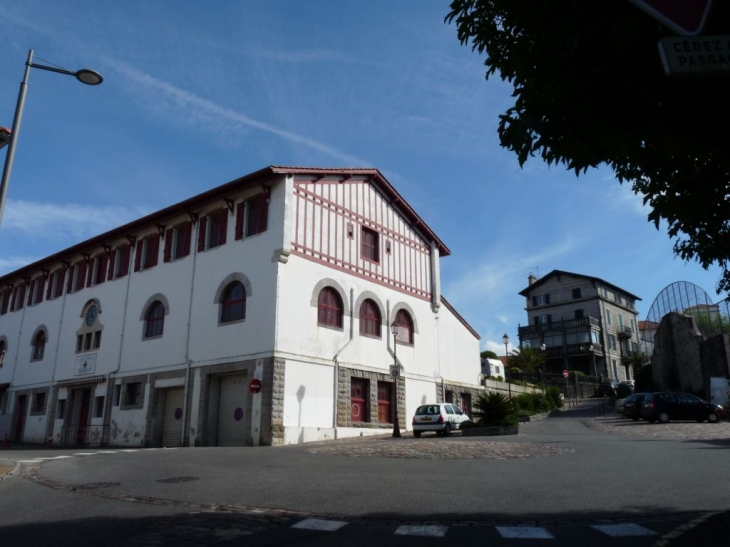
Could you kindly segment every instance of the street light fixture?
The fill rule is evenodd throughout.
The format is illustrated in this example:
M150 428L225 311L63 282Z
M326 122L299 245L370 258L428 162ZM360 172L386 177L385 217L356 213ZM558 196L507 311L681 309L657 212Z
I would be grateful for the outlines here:
M506 359L505 364L505 377L507 381L508 385L509 398L511 402L511 383L509 377L509 359L508 352L509 336L505 333L502 338L502 340L505 346L505 355Z
M27 91L30 69L35 68L52 72L73 76L79 81L87 85L98 85L103 82L103 78L98 72L88 69L81 69L77 71L71 71L60 68L33 63L34 52L30 49L22 82L21 82L12 129L10 135L9 143L2 176L0 183L0 224L2 219L10 175L12 169L15 152L15 148L18 140L20 128Z
M400 375L399 370L397 376L396 374L394 383L395 389L395 419L392 433L392 437L397 438L401 437L399 422L398 401L398 387L399 383L398 380ZM395 369L398 370L398 366L397 358L396 356L397 342L396 338L399 331L399 324L395 320L390 326L391 333L393 334L393 343L394 365Z

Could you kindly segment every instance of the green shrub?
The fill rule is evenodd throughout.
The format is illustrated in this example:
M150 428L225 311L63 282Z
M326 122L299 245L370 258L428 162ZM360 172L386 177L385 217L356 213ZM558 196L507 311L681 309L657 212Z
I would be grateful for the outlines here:
M505 426L517 426L519 425L519 421L516 415L508 415L502 422L500 425Z
M555 386L550 386L552 387L548 387L546 396L550 404L551 408L559 408L563 406L563 399L561 389Z
M471 420L467 420L467 421L461 423L459 427L461 429L466 429L471 428L480 427L480 424Z
M494 425L501 425L507 417L514 414L514 409L508 397L503 394L496 392L487 392L479 394L474 404L474 414L479 417L481 422L485 425L489 426Z

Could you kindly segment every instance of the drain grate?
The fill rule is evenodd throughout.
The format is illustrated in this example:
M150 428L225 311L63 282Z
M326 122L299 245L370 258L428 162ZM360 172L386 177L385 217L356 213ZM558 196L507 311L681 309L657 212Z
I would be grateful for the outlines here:
M200 479L198 477L190 476L184 476L182 477L174 477L163 479L158 480L155 482L162 483L181 483L195 481Z
M70 487L71 490L75 490L79 491L86 490L97 490L118 486L122 484L118 482L96 482L77 486Z

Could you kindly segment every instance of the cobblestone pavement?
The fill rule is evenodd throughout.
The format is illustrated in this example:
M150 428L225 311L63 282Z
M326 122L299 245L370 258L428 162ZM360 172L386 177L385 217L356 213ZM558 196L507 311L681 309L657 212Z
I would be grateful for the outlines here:
M693 440L703 441L714 440L727 440L730 444L730 422L724 421L716 424L691 422L650 423L642 420L636 421L629 419L617 414L608 414L603 416L582 420L587 426L604 432L635 437Z
M534 443L517 443L483 440L466 440L458 437L447 439L440 439L437 444L431 439L418 439L407 437L398 439L380 437L366 441L357 440L345 440L307 448L307 452L317 454L339 455L353 457L371 457L429 459L520 459L549 457L574 452L574 448Z

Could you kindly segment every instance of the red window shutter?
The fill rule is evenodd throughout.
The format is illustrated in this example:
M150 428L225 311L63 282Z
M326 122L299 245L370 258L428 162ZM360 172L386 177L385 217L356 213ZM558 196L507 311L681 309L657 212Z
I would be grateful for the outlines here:
M119 252L118 249L111 252L108 257L107 272L107 280L112 280L114 273L115 261L116 257Z
M37 279L38 286L37 289L38 303L42 302L44 297L45 281L45 277L41 277Z
M220 211L219 216L220 221L219 232L219 245L225 245L227 236L228 212L227 208Z
M69 293L73 291L73 283L74 273L77 265L73 265L68 268L68 277L66 287L66 292Z
M64 281L65 283L66 269L59 269L56 273L57 277L55 295L55 297L60 297L63 293Z
M157 265L158 263L160 236L159 232L149 238L148 244L151 245L151 251L150 259L151 257L150 264L146 267L152 267Z
M50 299L53 295L52 296L53 280L58 278L58 273L57 271L50 274L48 280L48 286L46 292L46 300Z
M165 237L165 241L163 261L166 262L170 262L171 258L173 238L174 236L174 229L171 228L166 230ZM179 238L182 234L178 233Z
M76 285L74 288L75 291L79 290L85 286L86 276L87 270L87 266L85 262L82 261L77 264L78 275L77 276Z
M85 286L88 287L92 285L95 259L93 258L85 263L86 271L86 281Z
M29 306L33 304L33 298L34 292L37 282L35 279L30 282L29 287L27 302L28 307Z
M107 256L108 255L104 254L99 255L99 260L98 269L96 275L96 284L100 284L106 281L106 276Z
M207 218L202 216L199 220L198 239L198 252L205 251L205 238L206 232Z
M142 258L142 254L144 245L144 240L140 239L136 242L135 262L134 265L134 271L136 272L140 271Z
M192 220L185 223L182 231L183 237L183 245L182 256L188 256L190 253L191 240L192 230Z
M244 202L240 202L237 204L236 213L235 236L235 240L239 240L243 239L244 229L243 221L244 221Z
M262 194L260 200L259 206L261 211L259 218L260 220L258 233L265 231L267 227L268 205L268 200L265 194Z
M119 258L121 262L120 261L119 273L118 277L126 276L129 272L130 259L131 255L131 244L127 245L124 245L121 249Z

